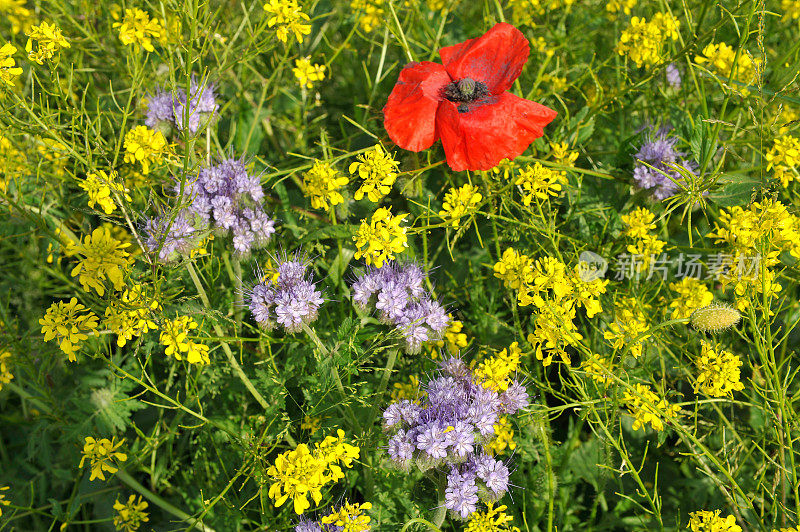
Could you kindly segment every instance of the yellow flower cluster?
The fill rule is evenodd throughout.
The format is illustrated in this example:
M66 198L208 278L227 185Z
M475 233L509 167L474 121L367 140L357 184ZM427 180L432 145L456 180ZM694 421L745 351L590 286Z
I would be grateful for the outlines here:
M550 154L557 163L563 166L572 166L580 154L576 151L571 151L569 148L569 144L565 143L552 143L551 141L550 146L551 151Z
M481 384L485 388L502 392L506 390L519 367L522 352L519 346L518 342L514 342L507 348L505 348L496 355L485 360L475 369L474 373L476 382Z
M14 377L9 368L10 364L11 353L6 350L0 350L0 390L2 390L4 384L9 383Z
M117 531L128 532L134 532L140 529L142 524L149 521L149 515L145 510L149 507L148 503L142 500L141 496L130 495L125 505L116 499L113 508L117 511L117 515L113 518L113 523Z
M722 278L723 286L733 283L737 300L737 305L740 310L745 310L749 304L749 297L764 293L775 294L782 289L775 279L776 274L771 268L780 263L779 256L782 252L787 251L796 258L800 258L800 217L789 213L785 205L776 200L766 199L761 202L755 202L746 209L737 206L720 211L720 221L715 224L715 230L707 235L714 238L716 243L727 243L732 249L731 268Z
M367 532L371 530L370 525L370 517L363 512L372 509L371 503L350 503L345 499L343 505L337 510L326 516L322 517L321 524L337 527L341 527L342 532Z
M552 169L543 166L538 162L532 167L529 165L520 170L515 183L521 189L523 205L530 206L534 200L546 200L551 196L559 196L563 185L567 184L567 180L565 172Z
M626 406L630 414L634 419L632 430L637 430L648 424L655 430L660 431L664 429L664 423L677 418L681 408L677 405L670 405L666 400L660 398L645 385L636 383L633 391L627 390L623 396L622 401Z
M315 444L313 449L305 444L300 444L294 449L283 453L276 458L274 464L269 467L267 473L273 480L268 493L269 497L275 501L275 506L280 508L290 497L293 501L294 511L298 514L303 514L311 505L308 499L309 495L318 506L322 498L322 488L329 483L334 483L345 476L341 467L351 468L353 460L359 458L360 448L344 442L344 431L338 429L336 437L328 436L320 443Z
M10 501L6 500L5 499L5 494L1 493L0 494L0 517L2 517L3 506L7 506L10 505ZM4 487L0 487L0 492L6 491L10 489L9 485Z
M698 278L686 277L681 280L682 281L670 283L668 288L678 293L678 297L672 300L669 305L672 309L672 319L678 319L688 318L696 309L708 306L713 300L713 295L703 283Z
M69 255L82 255L83 257L71 271L72 277L77 276L84 290L89 291L93 289L102 297L105 293L105 287L104 283L106 279L111 282L115 290L120 291L124 285L124 271L129 264L129 253L124 249L131 245L118 240L112 237L108 227L98 227L89 235L84 237L82 241L69 247L66 252Z
M674 18L669 14L660 12L655 14L652 20L648 23L645 18L632 17L629 24L623 32L617 45L617 54L628 57L639 67L646 65L654 65L667 59L663 49L665 44L668 40L677 40L678 36L679 21Z
M296 0L271 0L262 7L271 16L266 23L271 28L277 25L276 36L280 42L286 43L290 34L292 32L300 45L303 41L304 35L310 34L311 30L311 25L306 23L310 20L309 14L303 13Z
M693 532L742 532L742 528L736 524L736 520L734 516L730 515L724 518L720 516L721 510L709 511L702 510L690 513L690 521L687 527Z
M88 174L85 179L80 182L79 186L86 191L89 197L88 207L94 208L96 204L107 214L113 213L116 209L116 205L112 193L113 192L120 196L120 198L131 202L131 198L123 184L117 181L117 173L112 171L110 176L104 171L98 171L100 172Z
M111 303L106 309L102 325L110 331L118 335L117 345L123 347L128 341L158 327L149 316L151 310L159 309L159 302L154 298L149 298L145 291L145 287L140 284L135 284L125 289L119 301Z
M604 339L609 341L613 349L621 350L628 346L632 355L636 358L641 357L643 350L643 342L650 336L645 334L642 338L638 338L649 329L648 320L635 298L622 298L615 304L615 321L609 325L609 329L604 332Z
M800 16L800 0L781 0L781 8L784 12L783 16L783 20L797 20Z
M400 253L408 247L406 234L407 228L400 226L406 215L400 214L393 216L390 208L379 208L372 216L371 221L363 220L353 239L358 249L355 254L356 259L364 257L367 264L371 264L378 268L382 267L384 261L394 259L396 253Z
M125 10L125 15L122 22L115 22L112 28L119 28L119 37L124 46L133 45L138 45L145 50L149 52L153 52L154 48L152 43L153 39L160 40L165 34L165 30L157 18L150 19L149 13L137 8Z
M295 67L292 69L295 76L298 80L300 86L310 89L313 87L314 82L322 81L325 77L326 65L312 64L309 57L298 59L295 60Z
M501 416L496 424L493 425L494 431L494 438L485 444L484 450L491 455L501 455L505 454L505 450L508 449L513 451L516 447L516 443L513 439L514 431L510 422L507 416Z
M358 22L364 32L370 33L374 28L384 25L384 20L385 12L383 8L384 0L351 0L350 4L351 10L358 13Z
M91 471L90 482L95 479L106 480L104 472L113 474L119 470L116 466L117 462L126 462L127 455L117 450L124 443L124 439L115 443L113 438L109 441L106 437L98 440L93 437L86 437L84 446L82 452L82 456L79 467L83 468L86 460L89 459Z
M369 200L378 203L382 197L389 193L396 179L398 170L398 164L390 154L384 151L381 145L377 144L371 149L357 156L357 162L353 162L348 169L350 174L358 173L359 177L364 181L354 195L355 200L361 200L366 193Z
M613 365L611 358L592 353L590 357L582 361L580 367L585 372L595 381L602 384L605 387L612 383Z
M727 351L714 349L708 342L702 340L702 350L700 355L696 360L698 371L695 387L695 391L701 391L705 394L712 397L731 397L733 392L741 390L745 387L740 380L740 369L742 362L739 357Z
M124 156L124 162L132 164L138 161L142 167L142 173L146 175L150 172L150 163L157 163L162 161L166 153L167 141L161 132L149 129L145 126L136 126L125 135L124 144L126 152Z
M330 206L339 205L345 200L339 190L349 183L349 177L338 174L340 173L328 163L315 160L311 169L304 174L303 179L305 195L310 197L312 208L319 209L329 210Z
M93 312L89 311L73 297L67 304L63 301L54 302L39 322L42 327L41 331L44 335L44 341L49 341L55 339L59 342L59 348L68 355L68 361L76 361L75 353L79 350L84 340L88 339L88 333L97 328L98 324L98 318Z
M27 34L29 38L26 45L26 49L29 59L41 65L53 58L61 49L70 48L70 44L64 37L60 29L53 24L43 22L38 26L32 26ZM38 48L34 51L34 40Z
M6 43L0 49L0 79L8 86L13 86L16 79L22 72L22 69L16 65L14 58L12 56L16 53L17 48L10 44Z
M648 269L651 263L651 259L659 255L664 250L666 243L649 232L656 228L654 221L655 217L653 213L647 209L643 208L638 208L628 214L621 216L621 220L626 226L625 235L634 241L625 248L635 258L636 272L630 273L641 273Z
M630 15L632 8L636 6L637 0L609 0L605 7L608 17L612 20L616 20L619 16L623 14L627 16Z
M462 322L453 318L452 314L447 314L450 319L450 323L445 331L444 338L440 340L432 341L425 344L427 348L428 355L433 359L439 358L440 350L446 346L449 353L456 354L463 348L467 347L468 343L467 335L462 332L463 326Z
M780 138L775 140L773 146L766 155L767 165L767 171L774 169L774 177L781 182L784 187L788 187L790 182L796 179L797 173L795 168L800 161L800 140L790 135L785 135Z
M391 395L393 402L405 399L416 402L427 393L425 391L420 389L420 383L419 378L415 375L409 375L409 381L405 383L394 383Z
M198 324L191 318L187 316L182 316L173 320L165 319L162 325L162 331L159 339L160 343L166 347L165 352L166 356L174 356L176 360L185 360L191 364L206 365L210 363L208 354L209 348L207 345L196 342L188 338L189 333L193 330L198 328Z
M502 280L506 288L513 290L519 290L532 274L533 270L533 262L527 255L521 254L513 248L507 248L499 260L493 265L494 276Z
M0 15L4 16L11 24L11 30L13 35L17 35L21 31L27 31L31 25L33 18L32 11L25 7L25 0L3 0L0 4Z
M505 513L507 506L503 505L495 508L493 502L488 502L487 507L485 511L477 511L471 514L470 519L463 532L520 532L517 527L509 526L514 519Z
M446 193L443 204L443 209L439 213L440 217L454 228L458 227L460 218L464 216L476 206L482 200L482 195L470 184L466 184L459 188L452 188Z
M730 79L743 85L751 85L755 82L760 70L760 60L754 60L749 53L744 50L740 51L737 58L736 50L723 42L718 44L710 43L703 50L701 55L696 55L693 61L699 65L706 65L711 72L716 74L724 84ZM737 91L746 96L750 93L747 89L742 88ZM734 72L734 59L736 63Z

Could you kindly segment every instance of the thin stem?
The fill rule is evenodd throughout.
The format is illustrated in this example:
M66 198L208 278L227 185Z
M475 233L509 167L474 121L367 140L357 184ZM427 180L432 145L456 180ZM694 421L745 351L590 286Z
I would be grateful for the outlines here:
M390 350L383 373L376 396L375 396L373 405L368 416L365 428L370 429L377 415L378 409L383 405L383 398L388 385L391 373L398 358L399 348L395 347Z

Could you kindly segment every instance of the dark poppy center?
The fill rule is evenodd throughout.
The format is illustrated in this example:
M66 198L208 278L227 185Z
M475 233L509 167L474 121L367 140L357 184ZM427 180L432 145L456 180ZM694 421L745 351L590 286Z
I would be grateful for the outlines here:
M464 78L460 80L452 82L444 87L443 94L444 98L450 101L462 103L471 103L489 96L489 89L485 83L468 78Z

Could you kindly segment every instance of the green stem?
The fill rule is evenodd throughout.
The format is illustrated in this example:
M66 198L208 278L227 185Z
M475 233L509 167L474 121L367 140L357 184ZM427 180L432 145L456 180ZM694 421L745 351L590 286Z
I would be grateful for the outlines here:
M377 415L378 409L383 405L383 399L393 369L398 357L399 349L395 347L391 349L388 357L386 363L376 396L372 407L368 416L365 428L369 430L372 426Z
M213 529L203 524L193 517L172 505L140 484L123 470L119 470L115 477L135 491L139 493L151 502L162 509L180 519L189 523L193 526L204 532L215 532Z
M445 505L445 482L443 482L443 478L440 477L437 482L437 507L433 517L432 522L438 529L440 529L445 520L447 513L447 509Z

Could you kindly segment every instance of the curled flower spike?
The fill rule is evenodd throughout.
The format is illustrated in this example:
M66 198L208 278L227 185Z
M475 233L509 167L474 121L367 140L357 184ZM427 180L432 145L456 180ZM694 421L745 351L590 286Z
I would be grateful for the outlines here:
M691 316L690 321L693 327L699 331L717 333L728 329L734 326L741 320L741 313L736 309L727 305L717 304L701 308L694 311Z
M555 118L557 112L540 104L513 95L507 91L520 74L531 50L528 41L518 29L508 23L498 23L482 36L459 44L441 49L439 53L443 64L426 61L410 63L403 69L384 109L384 125L391 139L400 147L415 152L422 151L441 139L448 164L454 171L492 169L503 159L512 159L522 154L532 142L543 135L543 128Z

